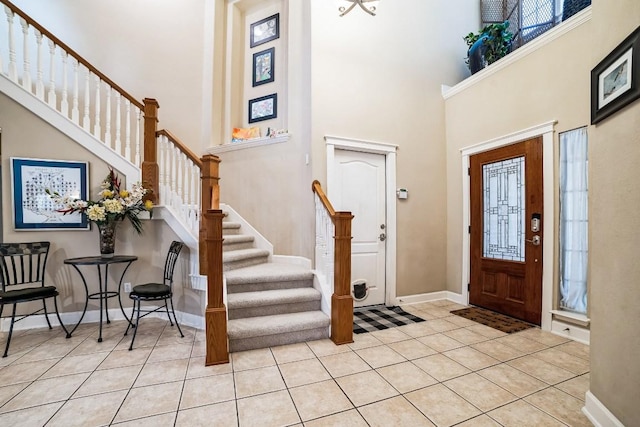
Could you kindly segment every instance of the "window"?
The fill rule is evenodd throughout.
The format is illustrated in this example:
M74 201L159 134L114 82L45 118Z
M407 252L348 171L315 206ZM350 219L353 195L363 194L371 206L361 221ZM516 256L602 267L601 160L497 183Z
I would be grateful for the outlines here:
M586 314L587 310L587 270L588 248L588 147L586 127L560 134L560 283L560 309Z

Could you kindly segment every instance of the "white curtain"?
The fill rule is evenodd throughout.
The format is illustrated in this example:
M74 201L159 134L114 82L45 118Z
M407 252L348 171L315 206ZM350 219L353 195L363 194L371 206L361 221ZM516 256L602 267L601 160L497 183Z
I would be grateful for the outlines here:
M560 134L560 308L586 314L587 310L587 271L588 249L588 155L587 128L581 128Z

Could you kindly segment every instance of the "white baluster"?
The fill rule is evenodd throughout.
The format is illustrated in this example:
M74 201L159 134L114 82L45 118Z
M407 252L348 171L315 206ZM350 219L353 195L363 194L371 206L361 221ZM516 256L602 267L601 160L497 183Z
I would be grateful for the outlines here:
M115 128L116 126L115 135L116 133L115 142L115 151L119 153L121 152L121 131L122 133L121 126L121 96L119 91L116 91L116 113Z
M143 117L141 109L136 108L137 112L136 129L135 154L134 164L140 168L141 155L140 157L141 123ZM131 159L131 155L130 150L126 157L129 161Z
M101 113L100 92L100 88L101 82L99 76L95 75L95 94L94 105L95 103L94 110L94 136L100 140L101 138L101 119L100 117Z
M159 175L159 186L160 191L158 195L159 197L158 203L163 204L166 198L165 191L165 180L166 172L164 166L164 153L166 142L165 143L166 136L162 135L157 138L158 155Z
M79 124L79 62L74 58L72 58L73 64L73 91L72 110L71 119L75 124Z
M43 76L42 53L42 41L43 37L39 30L34 28L34 33L36 37L37 50L36 75L37 75L36 82L36 97L39 99L44 101L44 87Z
M88 132L90 132L90 119L89 115L90 111L90 74L91 74L88 68L85 76L84 99L84 111L82 127Z
M7 6L4 7L7 18L8 28L9 54L8 75L9 79L18 84L18 77L16 57L16 51L14 33L14 14L12 10Z
M4 74L3 56L4 55L0 54L0 74ZM6 17L6 8L4 8L5 14Z
M164 165L165 171L165 197L164 202L163 200L164 205L170 205L171 193L170 183L171 175L171 146L168 139L165 144L165 167Z
M63 83L61 104L60 108L61 112L65 117L69 118L68 90L68 68L67 70L68 55L65 51L61 50L62 55L63 73Z
M126 114L125 115L126 119L125 124L125 150L130 150L131 136L131 122L132 118L131 113L131 102L127 99L125 99ZM118 150L118 153L121 154L121 150Z
M104 141L106 145L112 148L111 131L111 95L112 89L107 83L106 94L105 129Z
M171 188L171 195L172 205L174 205L175 195L177 192L177 175L176 153L177 149L172 145L171 156L171 182L170 186Z
M23 68L22 84L23 88L27 90L31 93L32 91L30 68L29 52L28 29L29 29L28 24L23 18L20 18L20 22L22 27L23 39L23 54L24 58L23 62L24 70Z
M49 40L50 65L50 83L49 88L48 97L47 101L50 106L55 109L57 104L57 99L55 89L55 51L56 47L54 42L51 40Z

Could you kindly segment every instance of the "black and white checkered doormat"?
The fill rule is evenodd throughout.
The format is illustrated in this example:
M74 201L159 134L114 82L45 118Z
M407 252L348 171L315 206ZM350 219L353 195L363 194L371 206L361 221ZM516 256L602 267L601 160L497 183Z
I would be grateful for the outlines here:
M388 307L381 305L379 306L372 306L354 309L353 332L357 334L376 331L418 322L422 322L426 320L406 312L399 307Z

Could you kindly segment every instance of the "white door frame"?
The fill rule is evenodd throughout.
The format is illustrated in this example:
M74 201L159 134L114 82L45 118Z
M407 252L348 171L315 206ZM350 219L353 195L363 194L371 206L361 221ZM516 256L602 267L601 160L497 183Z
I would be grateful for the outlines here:
M337 188L337 173L335 169L335 150L338 149L385 155L386 212L386 236L385 287L385 305L395 305L396 299L396 263L397 243L396 204L396 157L397 145L333 136L325 136L327 155L327 195L331 201L331 190Z
M555 219L555 194L554 187L555 177L553 140L554 136L554 125L558 122L554 120L520 131L470 146L461 149L462 166L463 208L462 239L462 274L461 293L464 304L469 303L468 284L470 280L470 236L468 232L470 221L470 178L468 174L470 163L470 156L476 154L513 144L529 139L542 136L543 141L543 201L544 205L543 214L543 233L544 237L543 246L542 308L541 327L544 330L551 330L553 299L553 269L555 256L554 249L554 244L556 240Z

